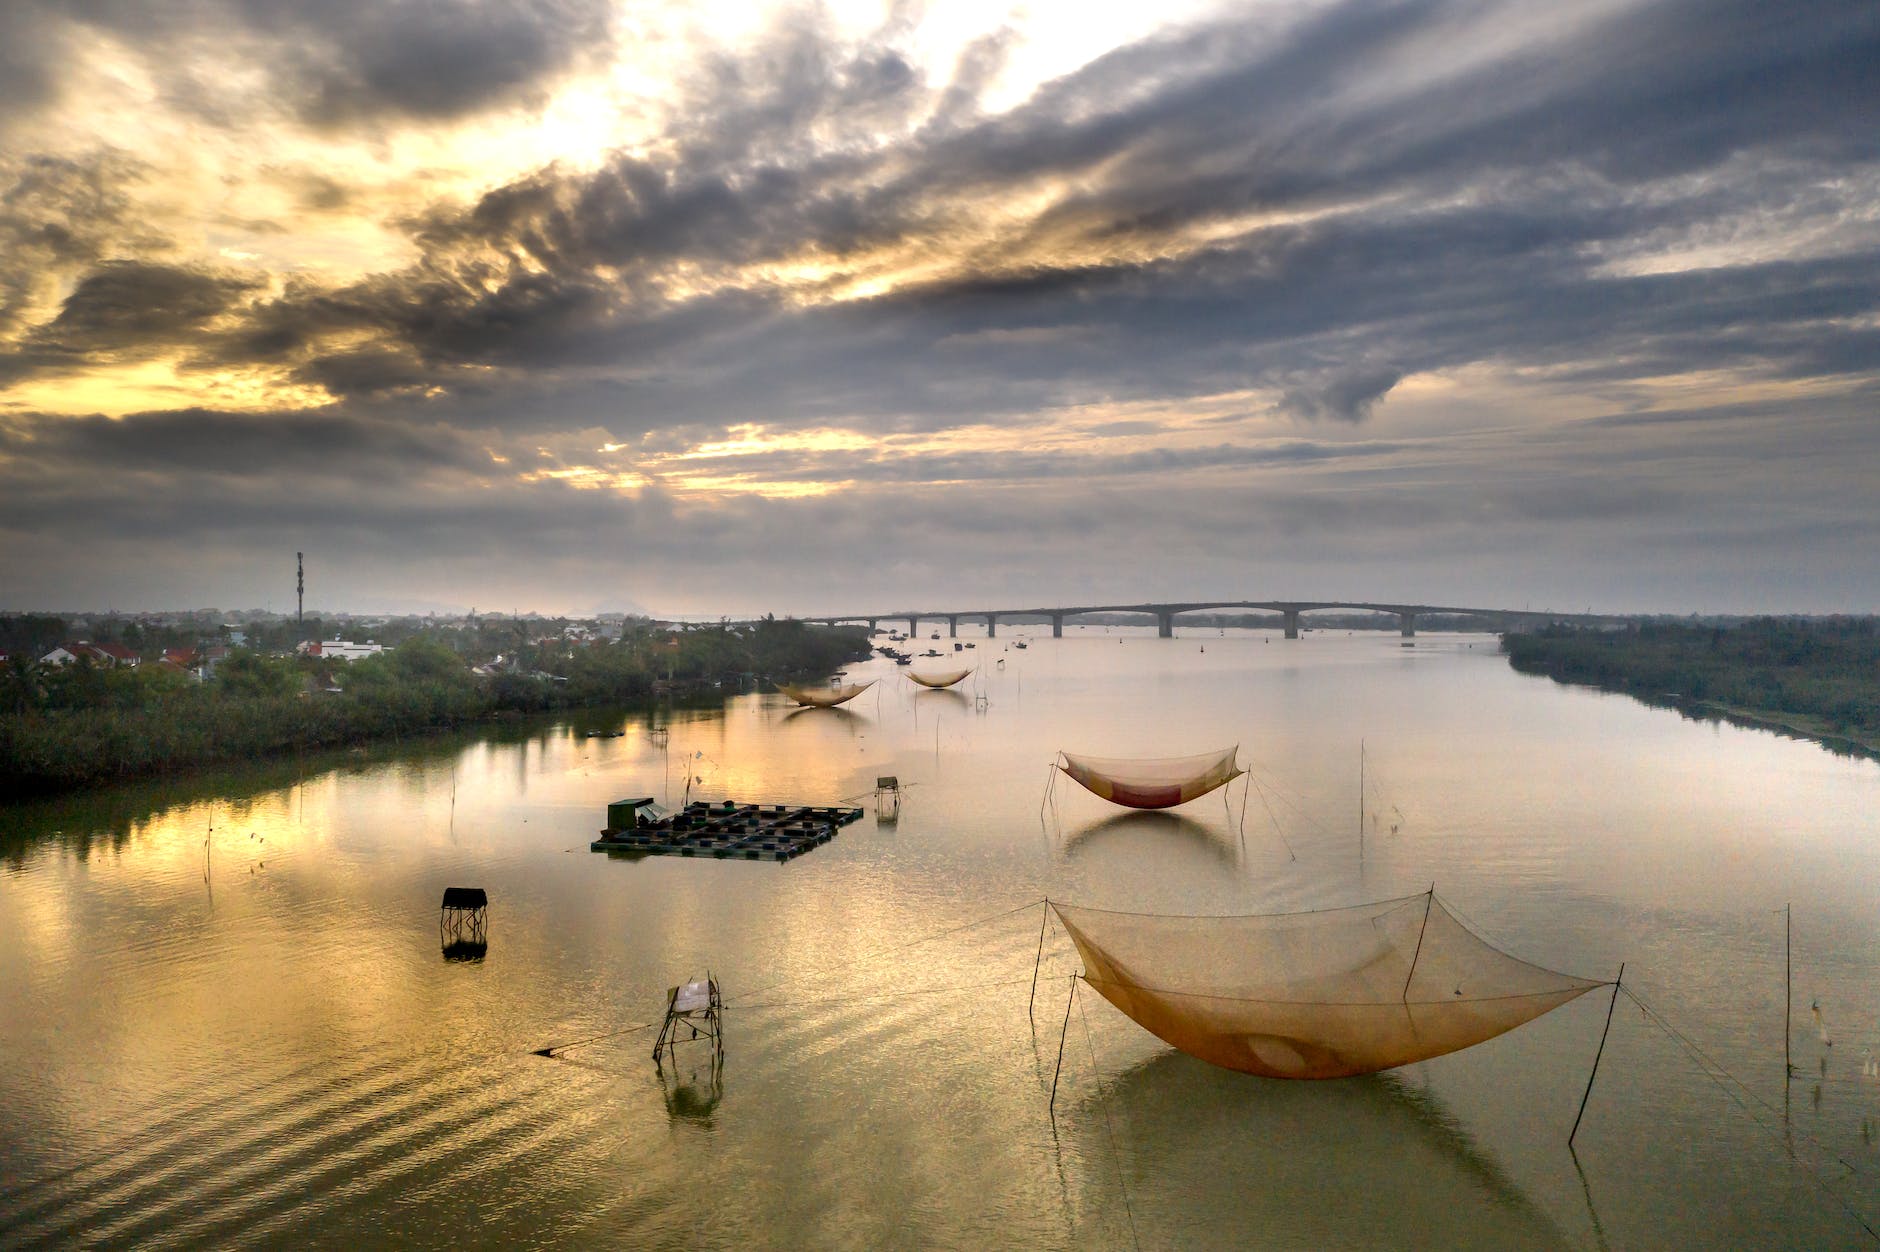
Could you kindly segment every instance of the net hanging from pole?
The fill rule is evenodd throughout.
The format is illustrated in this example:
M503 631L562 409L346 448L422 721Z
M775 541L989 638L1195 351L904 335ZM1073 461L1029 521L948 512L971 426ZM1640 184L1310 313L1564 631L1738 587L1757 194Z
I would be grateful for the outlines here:
M860 694L873 684L874 679L864 683L830 688L805 688L777 683L777 690L797 702L800 706L831 707L842 704Z
M1113 803L1139 809L1159 809L1172 807L1198 798L1232 781L1244 772L1237 764L1237 745L1223 751L1182 757L1147 759L1102 758L1060 751L1058 768L1090 792Z
M970 668L953 671L945 671L929 675L910 672L906 676L914 682L924 687L937 689L950 687L961 681L974 671Z
M1085 981L1126 1015L1172 1046L1218 1066L1268 1077L1318 1079L1373 1073L1466 1048L1506 1032L1606 983L1556 972L1501 952L1466 928L1431 891L1414 896L1341 909L1304 913L1239 916L1172 916L1115 912L1051 903L1085 962Z

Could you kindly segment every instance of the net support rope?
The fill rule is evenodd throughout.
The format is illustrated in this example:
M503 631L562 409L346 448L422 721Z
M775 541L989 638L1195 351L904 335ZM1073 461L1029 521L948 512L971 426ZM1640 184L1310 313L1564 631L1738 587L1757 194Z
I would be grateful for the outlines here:
M744 1000L796 982L828 977L840 972L848 972L859 966L882 958L896 951L901 951L935 941L1024 912L1047 901L1042 896L1014 907L955 926L891 948L881 948L826 970L787 979L781 979L738 997L728 998L725 1002L725 1008L746 1007Z
M1298 858L1295 851L1287 838L1267 797L1266 790L1259 782L1252 770L1247 770L1247 778L1250 785L1259 790L1264 808L1275 833L1288 852L1289 860L1296 862ZM1245 794L1243 792L1243 807Z
M1687 1052L1697 1065L1745 1114L1752 1123L1781 1145L1781 1136L1756 1113L1751 1104L1759 1105L1773 1115L1781 1115L1668 1021L1661 1013L1647 1003L1630 987L1624 987L1624 994L1637 1005L1645 1017ZM1876 1244L1880 1246L1880 1230L1830 1185L1827 1179L1800 1158L1791 1147L1784 1145L1782 1154L1845 1212ZM1804 1131L1801 1136L1854 1175L1860 1174L1856 1166Z
M750 1010L796 1004L804 1005L907 995L929 994L964 989L973 985L1015 985L1026 980L1015 979L1000 983L973 984L924 988L859 997L836 997L820 1001L749 1003L750 999L795 982L831 976L885 956L890 953L930 942L1028 910L1044 901L1039 899L929 935L892 949L880 949L828 970L795 979L779 980L724 1002L722 1007ZM650 1028L651 1022L634 1025L568 1042L531 1050L529 1054L558 1060L566 1050L616 1038Z

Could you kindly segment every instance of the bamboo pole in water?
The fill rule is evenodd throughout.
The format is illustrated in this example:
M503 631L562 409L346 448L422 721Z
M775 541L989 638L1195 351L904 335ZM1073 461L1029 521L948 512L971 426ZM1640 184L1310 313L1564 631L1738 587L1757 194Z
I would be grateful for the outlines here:
M1588 1101L1599 1063L1608 1034L1617 998L1623 980L1624 964L1623 962L1613 985L1613 993L1601 1038L1586 1088L1569 1137L1568 1144L1570 1152Z
M1038 975L1041 964L1043 942L1048 921L1050 904L1048 898L1043 902L1037 954L1034 965L1034 973L1031 985L1031 992L1028 1001L1028 1020L1034 1020L1033 1015Z
M1792 903L1785 903L1785 1077L1793 1073L1791 1050L1792 1022Z
M1048 1108L1053 1122L1055 1122L1055 1101L1061 1069L1063 1052L1068 1030L1068 1024L1076 992L1077 975L1073 973L1070 977L1070 993L1067 999L1067 1004L1054 1073L1050 1101Z

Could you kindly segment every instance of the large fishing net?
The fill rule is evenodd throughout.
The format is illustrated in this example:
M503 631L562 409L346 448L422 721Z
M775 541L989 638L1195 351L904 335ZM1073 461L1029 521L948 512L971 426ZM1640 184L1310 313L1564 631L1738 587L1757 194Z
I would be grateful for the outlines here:
M1172 1046L1219 1066L1275 1078L1332 1078L1375 1072L1469 1047L1514 1028L1602 984L1530 964L1495 948L1469 930L1430 892L1409 897L1337 910L1254 916L1171 916L1124 913L1053 904L1085 962L1085 981L1125 1014Z
M924 687L937 689L950 687L963 680L972 672L970 668L924 675L910 671L906 676L912 681Z
M777 684L778 691L794 700L801 706L832 707L850 700L873 684L871 680L864 683L828 688L805 688L782 684Z
M1117 804L1140 809L1164 809L1196 799L1233 780L1243 772L1236 763L1237 746L1220 752L1173 758L1141 759L1098 758L1061 751L1058 768L1092 793Z

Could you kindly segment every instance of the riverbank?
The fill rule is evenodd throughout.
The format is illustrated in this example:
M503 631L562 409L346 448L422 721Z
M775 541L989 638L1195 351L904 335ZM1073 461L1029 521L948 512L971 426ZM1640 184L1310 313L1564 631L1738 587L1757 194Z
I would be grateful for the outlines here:
M169 676L77 669L32 675L10 674L16 707L0 716L0 800L15 800L112 782L393 740L563 710L650 704L658 695L749 685L761 674L787 680L822 675L869 654L866 630L807 626L794 622L769 622L746 631L710 627L533 657L531 670L478 675L456 654L436 641L416 640L380 657L316 669L297 659L246 655L226 665L216 681L197 685Z
M1538 632L1506 635L1501 646L1516 671L1620 693L1700 719L1720 720L1812 740L1841 753L1880 757L1880 627L1869 617L1818 620L1756 619L1731 628L1658 623L1620 631L1557 627Z

